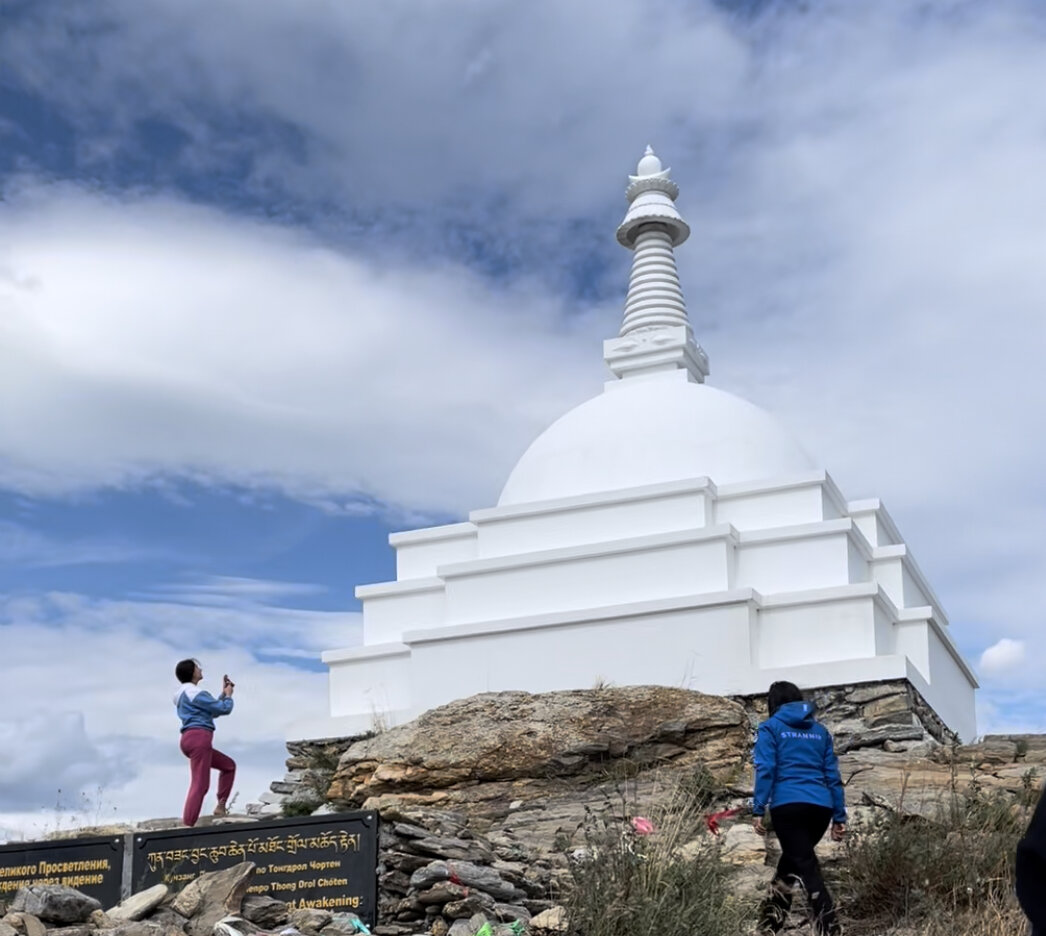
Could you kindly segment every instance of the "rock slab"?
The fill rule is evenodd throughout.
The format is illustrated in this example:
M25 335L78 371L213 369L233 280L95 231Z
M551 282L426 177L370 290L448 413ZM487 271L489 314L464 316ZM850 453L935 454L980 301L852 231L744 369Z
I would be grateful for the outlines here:
M326 910L310 908L303 908L289 912L288 917L289 924L307 936L313 936L333 921L333 914Z
M41 921L62 926L81 924L86 921L93 911L102 909L99 901L72 888L61 885L32 885L18 891L11 906L12 910L34 915Z
M568 928L567 910L562 906L557 905L549 908L531 919L531 928L553 932L565 932Z
M729 700L687 690L656 686L640 686L530 694L525 692L483 693L433 709L411 722L351 745L341 757L327 798L360 807L368 798L391 792L432 791L460 785L535 778L572 777L602 771L609 761L626 757L637 763L694 758L711 768L734 765L748 746L747 718L741 706Z
M244 862L238 865L219 871L206 873L192 881L180 892L171 905L176 912L190 919L185 928L189 936L211 936L216 922L229 915L240 915L247 888L256 866L253 862Z
M286 903L265 895L249 894L243 899L241 912L244 919L262 929L273 930L287 923L288 917L288 908Z
M166 899L169 891L167 885L161 883L131 896L106 912L108 919L116 923L121 923L140 920L161 904Z
M43 936L46 932L46 926L41 920L32 914L12 911L3 917L3 922L12 927L23 936Z

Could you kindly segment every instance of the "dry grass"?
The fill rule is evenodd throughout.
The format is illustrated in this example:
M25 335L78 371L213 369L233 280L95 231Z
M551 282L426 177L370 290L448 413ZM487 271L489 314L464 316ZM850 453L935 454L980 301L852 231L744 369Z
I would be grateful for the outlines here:
M1030 928L1014 899L1003 906L991 905L954 915L948 915L927 920L916 926L902 924L886 930L866 922L850 923L845 929L847 936L921 936L1030 936Z
M991 905L958 915L950 919L935 919L930 921L918 936L1024 936L1031 933L1026 919L1014 900L1003 906Z
M987 792L974 782L960 792L953 776L952 788L943 794L930 818L908 815L901 810L881 812L872 823L853 827L845 861L829 873L830 884L838 896L841 910L853 933L911 932L920 934L995 933L1019 934L1021 917L1015 901L1013 871L1016 845L1027 824L1033 799L1033 776L1025 786L1027 795L1016 798L1003 791Z
M747 933L756 908L736 895L730 883L736 869L722 861L717 848L683 848L699 835L703 822L702 800L704 784L701 780L697 798L693 789L682 789L672 803L648 816L657 830L655 835L636 835L628 820L638 812L623 799L600 812L590 812L582 829L582 847L566 847L573 884L566 900L571 936L738 936Z
M929 819L883 809L870 824L852 826L845 859L825 869L847 936L1027 936L1029 931L1014 896L1013 867L1016 844L1027 824L1037 791L1036 777L1029 775L1021 797L1001 791L987 791L974 782L961 791L954 778ZM734 867L724 861L717 845L704 828L704 817L725 795L710 773L698 771L679 786L672 801L653 816L624 794L603 811L590 813L581 831L582 841L562 842L570 864L573 885L563 903L568 907L571 936L738 936L754 932L756 901L738 896ZM637 814L650 817L658 832L651 836L635 835L628 820ZM796 906L792 921L799 922L803 908ZM791 932L806 934L806 927Z

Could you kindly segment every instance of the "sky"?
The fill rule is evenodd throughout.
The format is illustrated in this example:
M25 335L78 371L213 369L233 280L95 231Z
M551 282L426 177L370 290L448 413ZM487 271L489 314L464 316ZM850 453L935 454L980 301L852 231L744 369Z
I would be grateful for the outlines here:
M671 168L693 236L676 253L695 333L712 360L711 382L772 411L854 499L877 496L885 502L949 614L953 638L980 675L980 731L1046 731L1043 609L1046 604L1046 386L1041 375L1046 332L1046 10L1037 2L710 2L706 0L387 0L372 4L298 0L0 0L0 633L5 671L0 688L0 837L35 837L67 824L178 815L187 779L170 700L175 661L197 655L213 689L224 671L237 680L238 709L219 729L219 745L239 761L238 806L252 800L283 772L283 741L293 722L326 711L322 650L360 642L356 585L395 577L388 532L463 518L470 509L491 505L526 444L561 413L601 390L601 341L618 331L630 256L613 241L628 174L649 142Z

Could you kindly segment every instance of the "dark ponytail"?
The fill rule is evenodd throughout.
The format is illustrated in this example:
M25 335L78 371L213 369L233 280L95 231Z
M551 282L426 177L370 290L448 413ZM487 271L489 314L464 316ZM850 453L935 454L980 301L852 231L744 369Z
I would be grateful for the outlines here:
M781 706L790 702L803 701L803 694L795 684L787 681L777 681L770 686L767 699L769 715L772 717Z

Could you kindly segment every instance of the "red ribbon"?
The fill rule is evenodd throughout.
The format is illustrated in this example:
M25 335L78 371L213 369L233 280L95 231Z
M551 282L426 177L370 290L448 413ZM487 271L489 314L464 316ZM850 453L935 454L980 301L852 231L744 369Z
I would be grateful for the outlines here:
M462 882L458 875L452 870L450 869L448 877L449 882L462 887L463 891L462 898L467 898L469 894L469 890L468 887L463 886Z
M735 817L741 812L741 808L733 808L706 815L705 820L706 826L713 835L719 835L719 823L723 820Z

